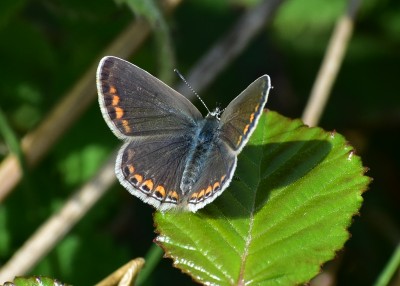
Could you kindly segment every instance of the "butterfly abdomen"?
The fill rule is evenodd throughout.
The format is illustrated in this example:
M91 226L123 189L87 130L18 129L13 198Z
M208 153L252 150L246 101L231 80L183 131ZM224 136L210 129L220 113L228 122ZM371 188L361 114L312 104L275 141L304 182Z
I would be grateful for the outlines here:
M218 120L215 116L211 118L207 118L202 122L203 126L202 127L193 140L192 148L190 150L186 162L181 182L180 187L184 195L187 195L191 191L193 187L200 177L202 172L203 167L206 161L211 150L212 145L215 141L217 132L215 131L218 127Z

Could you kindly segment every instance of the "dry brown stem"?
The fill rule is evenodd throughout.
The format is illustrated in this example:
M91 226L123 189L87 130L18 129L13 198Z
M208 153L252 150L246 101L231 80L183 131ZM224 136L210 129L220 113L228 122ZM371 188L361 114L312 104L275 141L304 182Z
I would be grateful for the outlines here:
M352 34L354 25L354 19L357 11L360 4L360 0L352 0L349 4L347 12L338 21L331 38L324 58L317 76L314 82L309 99L302 116L302 120L309 126L313 126L317 125L323 112L340 68Z

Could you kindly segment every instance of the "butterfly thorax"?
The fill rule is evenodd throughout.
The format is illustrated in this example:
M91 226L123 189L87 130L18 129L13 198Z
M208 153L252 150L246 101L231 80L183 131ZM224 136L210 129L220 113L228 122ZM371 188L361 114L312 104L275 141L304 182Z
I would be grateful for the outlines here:
M201 175L201 172L210 152L212 148L213 144L215 144L218 136L219 120L216 116L208 116L199 123L200 127L197 132L193 139L191 148L186 161L184 170L180 186L182 192L185 195L189 194L193 187L196 183Z

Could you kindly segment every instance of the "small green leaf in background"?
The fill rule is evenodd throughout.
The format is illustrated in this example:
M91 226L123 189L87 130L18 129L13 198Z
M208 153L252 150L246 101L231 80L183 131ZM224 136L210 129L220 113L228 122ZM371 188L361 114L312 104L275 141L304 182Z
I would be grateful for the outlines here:
M33 276L29 277L16 277L13 282L8 282L4 283L4 286L68 286L68 284L61 283L60 281L48 277L40 276Z
M362 192L366 189L370 179L364 175L365 170L360 159L342 136L334 132L326 132L319 128L311 128L304 126L300 120L290 120L274 112L268 112L261 118L258 126L250 141L239 157L237 171L231 185L220 198L197 213L157 212L154 217L158 234L156 240L165 251L167 256L174 260L174 265L201 283L221 285L294 285L306 282L316 275L324 262L331 259L349 237L347 229L362 203Z

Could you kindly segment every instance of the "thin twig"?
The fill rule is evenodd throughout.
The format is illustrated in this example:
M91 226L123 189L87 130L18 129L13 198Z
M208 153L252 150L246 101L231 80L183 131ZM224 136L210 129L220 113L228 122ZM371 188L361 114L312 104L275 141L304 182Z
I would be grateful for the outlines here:
M115 182L114 169L114 163L115 153L94 178L87 183L76 193L69 199L59 212L46 221L25 243L0 270L0 283L7 281L11 281L14 277L25 273L31 269L37 262L53 248L56 244L71 228L77 222L82 218L91 207L109 188Z
M6 281L13 278L17 275L22 275L30 269L46 254L53 248L56 244L77 222L104 193L115 181L114 166L115 154L113 154L107 162L89 183L84 186L68 201L58 213L54 215L38 229L0 270L0 281ZM188 74L192 84L196 86L197 90L201 90L214 79L221 70L221 65L211 64L207 67L207 73L213 75L206 81L202 80L203 76L199 71L206 67L202 61L199 67L196 66L193 70L193 74ZM222 61L225 65L233 60L233 55L237 55L239 51L233 54L225 52L221 54L217 61ZM235 41L242 41L237 36L233 37L231 31L230 42L230 46L236 46ZM241 31L241 35L249 40L251 36L246 36L244 31ZM206 55L203 59L214 58L214 56ZM252 34L254 30L251 27L248 33ZM208 53L213 55L215 48ZM241 42L242 49L246 46ZM282 2L275 0L275 3ZM278 8L275 4L274 9Z
M327 49L325 56L311 92L308 102L302 116L302 120L309 126L313 126L317 125L319 121L328 100L332 88L343 60L347 47L352 34L354 23L354 18L362 0L351 0L348 6L347 13L339 19L337 23Z

